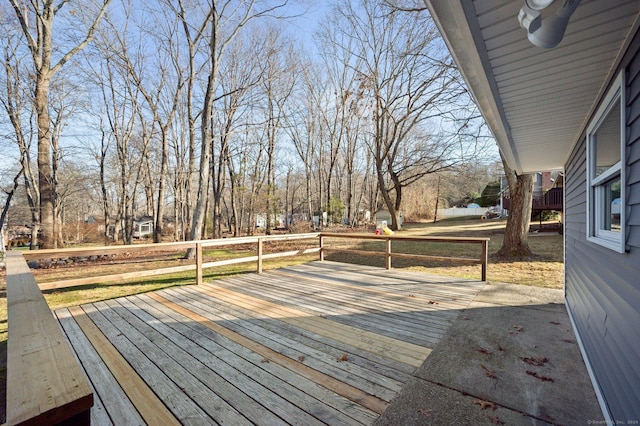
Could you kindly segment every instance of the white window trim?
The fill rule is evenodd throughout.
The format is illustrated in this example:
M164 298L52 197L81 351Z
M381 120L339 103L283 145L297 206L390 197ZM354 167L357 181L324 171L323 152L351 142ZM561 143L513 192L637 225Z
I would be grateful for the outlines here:
M619 73L597 111L587 130L586 138L587 160L586 182L587 190L586 220L587 234L587 240L623 254L626 248L626 181L625 172L626 156L625 83L624 70ZM598 177L592 178L595 168L595 159L591 136L600 126L603 120L616 103L620 103L620 133L621 137L620 146L620 161ZM619 173L621 182L620 203L620 216L621 232L616 232L600 229L599 225L603 222L602 210L595 207L600 206L599 199L603 195L594 193L600 185Z

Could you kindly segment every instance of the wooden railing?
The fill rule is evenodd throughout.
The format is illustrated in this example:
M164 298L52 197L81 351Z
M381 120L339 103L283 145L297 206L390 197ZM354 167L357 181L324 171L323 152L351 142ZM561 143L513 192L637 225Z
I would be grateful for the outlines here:
M474 263L481 265L481 280L486 282L488 258L488 238L435 237L419 236L405 236L361 234L333 233L320 233L320 260L323 260L326 252L344 252L365 255L385 255L385 269L391 269L392 265L392 257L399 258L407 258L421 260L439 260L455 262ZM408 241L430 243L446 243L473 244L481 246L480 255L478 258L439 256L392 252L392 241ZM341 239L370 240L380 240L385 241L385 252L381 253L369 250L331 248L325 246L325 237Z
M532 197L532 210L550 210L563 211L563 187L558 188L552 188L542 195ZM503 209L510 210L510 198L504 195L503 200Z
M71 279L38 284L43 291L83 285L112 282L191 271L195 271L197 284L202 284L203 269L250 262L256 262L256 272L261 273L263 268L263 260L320 252L320 260L324 260L324 253L340 251L371 255L382 255L386 257L385 266L391 269L391 258L411 258L419 260L430 259L481 264L481 279L486 282L488 238L430 237L363 234L333 233L309 233L266 236L261 236L179 242L81 248L39 250L23 252L24 256L29 260L56 259L126 252L175 251L195 250L195 261L190 264L165 268ZM481 255L477 258L441 256L392 252L391 241L407 241L437 243L475 244L481 246ZM255 244L255 255L203 263L203 252L204 248L240 245ZM327 237L354 240L379 240L386 241L386 252L378 252L353 249L328 248L324 242ZM268 242L306 240L319 238L319 246L300 250L291 250L264 254L264 244Z
M80 278L39 284L41 290L49 290L82 285L118 281L190 271L196 271L196 284L202 284L202 269L249 262L256 262L258 273L262 272L263 260L317 252L321 249L317 247L301 250L291 250L282 252L263 254L264 242L289 241L314 239L318 237L320 233L309 233L305 234L295 234L246 237L178 242L143 244L80 248L39 250L22 252L27 260L35 260L65 258L127 252L180 251L191 249L195 250L195 258L192 264L152 270L140 270L132 272ZM256 244L256 255L203 263L202 253L204 248L240 245Z
M88 381L74 355L59 325L53 316L21 253L9 251L6 256L6 272L8 323L7 362L7 390L6 413L8 425L26 424L31 425L48 425L61 423L74 424L90 424L90 410L93 404L93 394Z

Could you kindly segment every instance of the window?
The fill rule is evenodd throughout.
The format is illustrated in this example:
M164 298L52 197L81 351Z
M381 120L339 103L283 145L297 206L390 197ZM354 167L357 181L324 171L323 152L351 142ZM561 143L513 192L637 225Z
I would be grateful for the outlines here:
M620 73L596 114L587 131L587 203L588 207L587 220L587 236L588 240L619 252L624 252L625 230L625 188L624 170L625 136L624 113L624 82L623 73Z

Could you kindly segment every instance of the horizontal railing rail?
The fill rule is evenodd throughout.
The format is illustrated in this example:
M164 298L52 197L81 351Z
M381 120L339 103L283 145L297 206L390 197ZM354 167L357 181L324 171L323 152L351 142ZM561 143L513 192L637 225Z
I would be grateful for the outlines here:
M439 260L455 262L477 263L481 265L481 279L486 282L488 238L441 237L384 235L357 233L317 233L243 237L207 240L95 247L39 250L22 252L27 260L61 259L118 253L195 250L194 263L164 268L78 278L40 283L39 288L44 291L90 284L94 284L128 280L191 271L195 271L197 284L202 284L203 269L250 262L256 262L256 272L262 273L264 260L320 252L320 260L324 259L324 254L330 252L350 252L355 254L382 255L386 256L385 267L391 268L391 258L404 258L420 260ZM437 243L477 244L481 246L481 255L477 258L416 254L392 252L391 241L405 241ZM206 248L240 245L255 244L256 248L254 255L203 263L203 251ZM386 241L386 248L384 252L328 247L324 242L326 238L335 238L356 240L379 240ZM315 247L298 250L288 250L264 254L264 243L282 241L305 240L319 238L319 247Z
M137 252L170 251L195 250L195 261L191 264L158 269L144 270L139 270L132 272L77 278L39 284L40 289L44 291L90 284L104 283L191 271L196 271L196 283L201 285L203 269L235 264L251 262L256 262L258 274L262 272L263 260L318 252L321 248L317 247L300 250L290 250L267 254L263 253L264 242L290 241L314 239L318 237L320 233L307 233L305 234L293 234L244 237L190 241L96 247L36 250L23 252L24 257L28 260L61 259L76 257L84 257L96 255ZM204 263L202 254L203 248L241 245L256 244L256 255Z
M341 252L365 255L385 255L385 269L391 269L392 265L392 257L399 258L407 258L419 260L439 260L456 262L475 263L481 265L481 280L486 281L487 274L488 254L488 246L489 238L440 237L432 236L411 236L379 235L355 233L320 233L320 260L323 260L325 253L332 252ZM401 253L392 251L392 241L406 241L430 243L442 243L473 244L481 246L481 252L478 258L457 257L449 256L439 256L420 254ZM367 250L362 250L350 248L334 248L325 246L325 238L347 239L358 240L380 240L385 242L385 252L383 253Z

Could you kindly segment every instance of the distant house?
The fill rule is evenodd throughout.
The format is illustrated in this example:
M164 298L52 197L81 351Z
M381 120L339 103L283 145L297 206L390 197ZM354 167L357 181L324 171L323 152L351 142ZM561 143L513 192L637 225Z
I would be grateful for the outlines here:
M559 171L545 171L543 172L538 172L534 174L534 183L532 197L532 211L545 210L550 210L563 211L563 174ZM501 181L502 205L505 210L510 210L510 201L508 185L504 176Z
M133 237L139 239L145 238L153 234L154 227L153 218L143 218L138 220L134 221L134 228Z
M534 173L544 170L563 170L564 174L565 302L582 353L607 424L626 424L640 420L640 242L640 0L577 1L554 2L535 2L519 0L424 0L492 132L507 163L518 173Z

